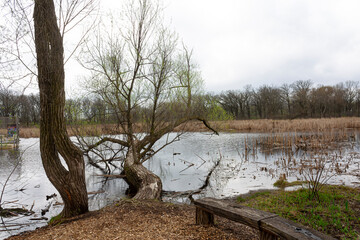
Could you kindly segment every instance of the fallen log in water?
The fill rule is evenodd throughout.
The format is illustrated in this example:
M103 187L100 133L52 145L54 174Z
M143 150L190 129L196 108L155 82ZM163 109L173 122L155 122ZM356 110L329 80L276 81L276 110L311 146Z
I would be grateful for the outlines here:
M38 220L48 220L48 218L46 217L40 217L36 218L31 218L29 219L35 221Z
M46 198L46 200L48 200L57 196L57 194L55 193L51 195L47 195Z
M22 208L2 208L4 209L0 209L0 216L3 217L9 217L18 216L19 214L27 216L32 215L34 212L30 210L30 211L26 209Z
M51 202L43 209L41 209L41 214L42 216L46 214L49 210L52 204L52 202Z

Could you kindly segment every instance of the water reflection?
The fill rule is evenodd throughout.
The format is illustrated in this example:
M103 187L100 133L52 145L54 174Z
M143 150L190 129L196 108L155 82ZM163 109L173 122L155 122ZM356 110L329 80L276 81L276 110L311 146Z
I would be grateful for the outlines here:
M293 146L281 147L277 145L281 138L270 134L243 133L223 134L216 136L200 133L190 133L182 136L180 141L175 142L162 150L144 164L162 178L164 191L190 191L195 190L202 186L209 171L220 160L219 164L211 176L209 185L202 193L200 197L206 196L219 198L232 196L261 188L274 188L273 184L281 173L288 172L288 181L296 180L299 176L289 171L294 167L290 164L309 153L300 150L296 150ZM15 206L23 206L29 209L32 205L35 213L32 217L41 217L40 211L51 202L53 207L44 216L48 218L55 215L61 211L62 206L55 203L62 202L58 195L55 199L46 200L46 196L57 192L47 179L41 163L38 139L21 139L19 151L0 151L0 182L4 183L9 174L16 165L17 161L21 161L7 184L2 202L6 203L6 207ZM124 196L127 185L122 179L99 177L103 172L87 163L86 168L86 179L89 195L89 206L91 210L98 209ZM28 217L4 219L9 228L18 230L6 232L2 227L0 234L0 238L22 231L32 229L46 224L46 220L38 221L33 221ZM350 159L351 165L347 172L359 172L359 157L357 153L359 149L359 133L356 133L351 144L345 145L341 153L342 159ZM355 174L349 175L334 176L329 183L352 185L359 184L359 178ZM175 198L164 197L170 201L183 201L187 199L182 196ZM287 137L283 137L284 141L295 141L292 133L288 133ZM270 139L266 148L263 144L266 138ZM159 145L166 139L161 139ZM114 174L119 174L119 170Z

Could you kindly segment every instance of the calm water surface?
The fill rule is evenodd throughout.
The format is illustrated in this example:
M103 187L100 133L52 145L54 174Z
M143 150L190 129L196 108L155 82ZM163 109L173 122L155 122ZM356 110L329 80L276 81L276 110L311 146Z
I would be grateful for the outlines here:
M221 159L219 165L212 174L210 184L203 192L201 196L221 198L234 196L251 190L264 189L271 189L278 176L286 171L279 166L279 160L284 156L282 150L269 152L264 152L259 148L253 149L250 143L255 139L270 135L266 134L235 133L231 134L227 133L217 136L201 133L190 133L182 136L180 140L163 149L144 165L150 169L162 178L164 191L178 192L198 189L204 182L209 170L213 168L216 162ZM56 189L52 186L46 176L41 163L39 145L39 139L21 139L19 152L7 151L0 151L0 182L3 186L11 171L15 168L14 172L6 185L2 200L3 207L24 207L28 209L32 208L35 213L29 217L23 216L3 219L0 235L0 239L23 231L46 225L47 220L35 221L29 219L41 216L41 210L51 204L50 211L43 216L49 219L60 212L62 208L60 196L47 200L45 196L57 193ZM90 210L95 210L103 207L125 196L127 185L122 179L107 179L98 175L103 173L87 163L87 182L88 192L99 192L89 195ZM329 183L359 186L360 182L359 176L360 172L359 168L360 162L358 157L359 147L359 134L355 134L355 140L338 153L342 160L352 158L351 163L345 175L335 176L330 179ZM167 195L163 200L170 201L186 201L183 197L178 198ZM295 180L301 178L301 174L288 174L288 180ZM15 169L18 159L19 163Z

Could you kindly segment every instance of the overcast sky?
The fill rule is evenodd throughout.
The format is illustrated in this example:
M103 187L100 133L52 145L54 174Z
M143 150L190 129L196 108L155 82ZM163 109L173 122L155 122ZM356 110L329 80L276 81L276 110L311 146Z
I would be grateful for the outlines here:
M250 84L255 88L265 84L279 86L284 83L291 83L297 80L306 80L311 79L315 85L322 84L332 85L349 80L360 81L360 1L355 0L222 0L164 0L166 21L171 21L171 26L179 35L186 45L193 49L195 60L199 65L208 91L218 92L231 89L242 89L245 85ZM105 8L109 6L113 9L119 1L101 0L101 4Z

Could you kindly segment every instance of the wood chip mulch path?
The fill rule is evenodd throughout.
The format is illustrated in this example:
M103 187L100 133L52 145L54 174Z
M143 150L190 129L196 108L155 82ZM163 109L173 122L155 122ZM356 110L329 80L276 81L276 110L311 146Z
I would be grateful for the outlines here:
M197 225L195 223L195 206L172 204L154 201L145 201L123 200L97 211L91 212L75 218L67 220L66 222L55 226L48 226L8 238L12 240L25 239L33 240L50 239L99 239L103 240L108 239L124 239L128 240L137 239L175 239L211 239L218 240L222 239L226 240L241 239L259 239L257 232L249 227L220 218L215 219L217 225L209 227Z

